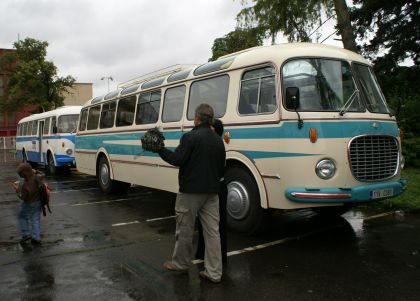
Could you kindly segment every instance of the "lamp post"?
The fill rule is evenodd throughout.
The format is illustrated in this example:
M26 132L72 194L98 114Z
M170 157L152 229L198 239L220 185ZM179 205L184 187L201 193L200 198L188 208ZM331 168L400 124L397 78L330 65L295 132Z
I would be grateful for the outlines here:
M113 78L110 76L106 76L108 77L102 77L101 80L103 80L107 79L108 91L109 93L110 89L110 81L113 81Z

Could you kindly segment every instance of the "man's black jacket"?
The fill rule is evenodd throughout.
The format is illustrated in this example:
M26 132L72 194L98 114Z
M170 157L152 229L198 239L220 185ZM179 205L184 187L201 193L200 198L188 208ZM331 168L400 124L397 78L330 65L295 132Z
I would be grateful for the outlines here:
M185 193L218 193L219 189L219 180L223 177L225 165L225 150L224 145L220 137L207 125L202 124L195 127L189 132L183 135L179 145L174 152L164 148L158 153L162 159L172 165L180 167L179 172L179 191Z

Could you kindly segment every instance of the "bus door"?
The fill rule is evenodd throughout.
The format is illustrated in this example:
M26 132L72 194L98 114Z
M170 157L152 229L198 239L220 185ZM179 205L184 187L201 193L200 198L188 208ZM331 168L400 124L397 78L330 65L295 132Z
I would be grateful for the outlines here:
M37 152L39 156L39 162L42 163L44 162L43 149L43 136L44 124L44 120L40 120L39 122L38 135L38 148Z

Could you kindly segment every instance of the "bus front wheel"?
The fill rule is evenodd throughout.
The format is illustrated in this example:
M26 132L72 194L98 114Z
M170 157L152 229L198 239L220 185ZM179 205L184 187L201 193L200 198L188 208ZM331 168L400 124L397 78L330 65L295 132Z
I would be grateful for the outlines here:
M258 187L252 175L241 167L231 167L226 171L225 178L228 192L227 197L227 222L230 228L248 234L255 234L262 230L266 221L267 210L263 209L260 204L260 199Z

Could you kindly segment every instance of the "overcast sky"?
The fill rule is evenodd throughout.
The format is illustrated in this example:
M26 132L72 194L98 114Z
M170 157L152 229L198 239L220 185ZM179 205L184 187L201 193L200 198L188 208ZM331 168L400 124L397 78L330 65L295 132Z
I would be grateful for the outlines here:
M211 55L211 49L214 39L221 37L233 30L236 24L235 18L241 7L241 0L62 0L0 0L0 48L12 48L15 41L29 37L48 42L48 59L52 60L58 68L61 76L72 75L78 82L93 83L94 96L106 93L108 89L106 80L101 81L101 77L113 76L114 81L109 83L112 91L118 84L147 73L176 64L200 64L206 62ZM325 37L333 31L332 26L325 30ZM332 37L324 43L334 43Z

